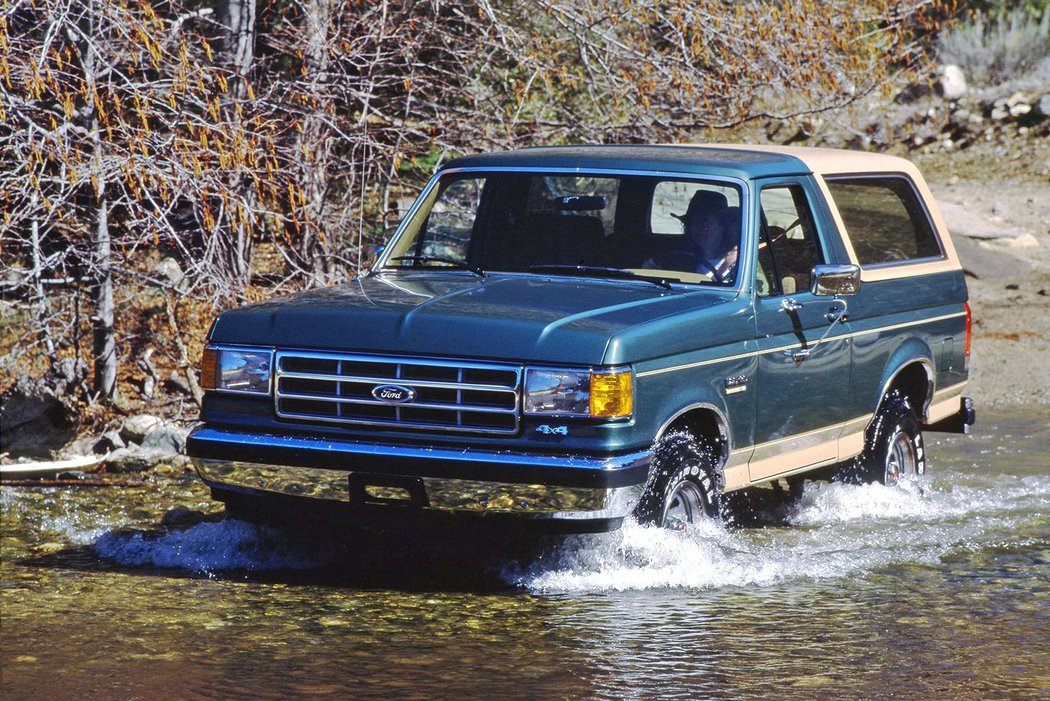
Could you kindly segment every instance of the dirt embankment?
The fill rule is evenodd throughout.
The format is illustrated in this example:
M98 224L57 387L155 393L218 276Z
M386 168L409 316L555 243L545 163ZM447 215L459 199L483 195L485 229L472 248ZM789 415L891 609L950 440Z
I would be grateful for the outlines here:
M1026 140L1003 153L1002 146L973 147L962 153L934 153L913 157L926 174L966 270L974 318L974 330L969 393L980 406L1033 403L1050 404L1050 139Z

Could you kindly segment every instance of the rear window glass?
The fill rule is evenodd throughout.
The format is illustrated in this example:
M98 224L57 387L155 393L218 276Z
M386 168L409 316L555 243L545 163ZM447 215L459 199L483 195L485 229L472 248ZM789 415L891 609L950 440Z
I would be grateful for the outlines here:
M698 183L685 181L669 180L658 182L654 190L650 216L650 231L656 235L668 235L681 236L683 232L681 216L686 212L694 195L700 190L717 192L725 196L727 204L731 207L740 207L740 194L734 186L722 186L710 183Z
M826 181L861 266L921 259L942 256L942 251L928 216L910 182L904 177L851 177L826 179Z

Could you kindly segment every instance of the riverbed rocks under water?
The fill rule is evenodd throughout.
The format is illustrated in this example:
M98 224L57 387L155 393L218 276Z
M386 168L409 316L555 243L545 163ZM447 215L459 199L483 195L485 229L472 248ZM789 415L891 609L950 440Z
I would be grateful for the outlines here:
M526 556L500 552L499 542L439 542L439 533L355 541L296 536L227 519L192 473L177 468L150 475L107 477L120 487L3 487L0 497L3 530L0 545L0 691L4 698L183 698L196 696L473 697L483 692L514 698L1047 698L1050 676L1050 413L1045 407L1006 410L982 418L973 437L929 436L930 474L900 487L807 484L800 502L769 527L728 530L708 526L681 533L629 525L617 533L549 541Z

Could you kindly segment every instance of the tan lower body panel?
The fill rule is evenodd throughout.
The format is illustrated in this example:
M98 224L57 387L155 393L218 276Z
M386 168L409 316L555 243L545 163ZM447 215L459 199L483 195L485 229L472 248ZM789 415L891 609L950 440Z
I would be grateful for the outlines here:
M935 423L958 412L960 408L960 398L966 386L965 382L936 391L927 411L927 423Z
M865 431L873 416L867 415L849 421L809 432L735 450L731 454L724 469L725 484L724 491L732 491L760 483L801 473L854 457L863 450Z

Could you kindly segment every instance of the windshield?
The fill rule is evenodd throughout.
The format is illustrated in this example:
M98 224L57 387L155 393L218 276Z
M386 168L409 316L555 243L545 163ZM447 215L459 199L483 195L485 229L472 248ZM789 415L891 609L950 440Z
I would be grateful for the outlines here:
M637 276L681 282L728 285L735 281L742 229L740 188L730 183L648 176L597 175L585 176L557 173L464 173L446 175L429 193L385 258L383 269L446 267L477 272L556 272L622 276L625 271Z

